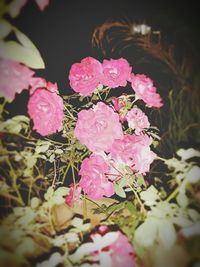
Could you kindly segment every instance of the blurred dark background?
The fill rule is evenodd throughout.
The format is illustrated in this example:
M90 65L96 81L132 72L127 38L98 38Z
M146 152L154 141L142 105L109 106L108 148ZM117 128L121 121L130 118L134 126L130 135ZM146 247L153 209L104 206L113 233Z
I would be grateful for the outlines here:
M46 65L46 69L37 71L37 74L43 76L48 80L54 82L58 82L60 89L64 93L69 90L68 77L68 73L71 65L76 62L87 56L95 56L101 58L101 54L97 55L91 46L91 39L95 28L109 19L119 20L124 19L134 20L141 23L144 22L156 29L160 30L166 38L173 41L174 38L182 40L184 45L188 40L192 45L197 58L198 57L199 39L199 10L196 3L171 1L160 1L160 3L150 1L122 0L124 1L111 0L107 1L87 0L81 1L73 0L50 0L49 6L41 13L33 0L29 0L27 5L22 9L21 13L13 22L19 29L30 37L41 53Z

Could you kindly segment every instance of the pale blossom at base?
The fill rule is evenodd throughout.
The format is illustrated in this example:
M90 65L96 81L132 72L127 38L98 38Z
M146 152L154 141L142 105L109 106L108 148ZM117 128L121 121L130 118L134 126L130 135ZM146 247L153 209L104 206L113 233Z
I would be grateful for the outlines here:
M28 113L29 115L32 119L34 124L33 129L43 136L44 136L55 133L62 130L62 123L64 116L64 106L62 98L56 93L57 91L57 85L49 82L47 83L47 87L46 89L42 88L38 88L30 97L28 104Z
M80 246L72 256L72 260L78 261L86 256L88 258L90 263L84 263L80 266L85 266L114 267L134 267L135 265L134 250L128 239L121 231L111 232L107 226L108 231L104 234L97 230L97 231L90 235L92 242L86 243Z
M16 93L20 93L25 89L29 89L30 82L34 73L34 72L27 67L26 66L14 61L6 59L0 59L0 96L4 97L10 102L14 100L16 95Z
M75 129L74 133L81 143L86 145L92 152L106 151L111 146L115 139L123 138L123 133L121 124L119 120L119 115L114 112L112 108L102 102L99 102L91 108L87 110L83 110L78 113L78 118Z

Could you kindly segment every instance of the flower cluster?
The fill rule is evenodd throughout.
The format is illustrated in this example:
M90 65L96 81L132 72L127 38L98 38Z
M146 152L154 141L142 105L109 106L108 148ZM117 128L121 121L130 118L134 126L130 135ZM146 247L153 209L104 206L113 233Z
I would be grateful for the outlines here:
M136 74L132 73L132 68L129 64L125 58L116 59L104 60L102 64L97 60L91 57L88 57L83 59L80 63L74 63L71 68L69 74L70 85L74 91L79 93L83 96L90 96L96 89L100 85L109 86L107 87L113 88L120 87L118 86L125 87L127 84L127 82L131 82L132 87L135 93L138 98L144 101L147 107L155 107L160 108L163 104L160 95L156 92L156 88L153 84L152 80L144 75Z
M82 60L81 63L76 63L72 65L69 76L71 87L82 96L88 96L95 92L96 88L101 92L102 88L97 86L102 85L111 88L115 88L120 86L124 87L130 81L135 94L135 99L132 103L128 95L123 95L119 98L115 97L112 98L112 105L105 104L101 101L94 105L88 109L84 109L79 112L74 132L75 137L90 150L93 154L82 162L80 173L81 178L79 185L88 196L93 199L98 199L104 196L111 196L115 193L114 188L115 180L119 179L120 175L126 167L129 167L133 173L143 174L149 173L150 166L156 156L150 147L153 140L146 132L150 126L149 120L145 113L134 104L138 99L142 99L145 103L147 107L156 107L158 108L162 106L162 100L159 94L157 93L152 80L144 75L136 75L132 73L132 68L124 58L116 59L104 60L102 64L91 56ZM126 132L125 127L127 121L131 134Z

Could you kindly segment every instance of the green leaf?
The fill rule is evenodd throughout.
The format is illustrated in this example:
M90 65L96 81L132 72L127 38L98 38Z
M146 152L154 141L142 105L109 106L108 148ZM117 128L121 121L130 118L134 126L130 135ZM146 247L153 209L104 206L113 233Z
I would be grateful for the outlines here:
M0 22L0 39L2 39L6 37L11 31L12 29L12 25L7 21L3 19L1 19Z
M36 146L35 152L38 154L43 153L47 151L50 145L51 144L41 144L43 145Z
M37 69L41 69L45 68L44 62L43 61L38 51L27 47L25 47L14 41L8 41L6 42L2 40L0 40L0 57L5 58L11 59L24 64L31 68Z
M158 229L158 234L159 240L164 247L165 249L169 249L175 244L176 238L176 232L174 226L170 221L166 219L167 220L162 219L164 220L159 220Z
M114 189L116 194L122 198L126 198L126 194L123 188L121 187L116 183L114 183Z
M144 183L144 177L141 175L140 175L137 180L137 184L138 186L142 186Z
M16 36L19 41L24 47L29 48L33 50L34 50L39 53L39 52L35 46L29 38L23 33L16 28L13 28L14 32L15 32Z
M138 243L144 247L149 247L153 244L156 239L158 231L159 220L158 220L154 218L147 218L145 222L140 225L136 230L135 233L134 238Z
M187 206L189 202L189 201L185 193L179 193L176 199L177 199L177 203L182 207L184 208L187 207Z
M62 154L63 152L63 150L61 149L56 149L55 152L55 154Z
M152 205L156 204L156 200L158 200L159 199L158 194L158 190L152 185L145 191L143 191L140 193L141 199L145 201L145 205L151 206Z

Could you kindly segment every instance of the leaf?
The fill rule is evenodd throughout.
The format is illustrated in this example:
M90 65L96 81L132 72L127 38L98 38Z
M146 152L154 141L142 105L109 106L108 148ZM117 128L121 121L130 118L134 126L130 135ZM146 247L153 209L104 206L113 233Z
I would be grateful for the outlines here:
M31 200L31 207L32 209L36 209L39 205L40 203L40 199L36 197L33 197Z
M179 193L176 199L177 199L177 203L182 207L184 208L187 207L187 206L189 202L187 197L185 193Z
M37 146L36 147L35 152L38 154L43 153L47 151L50 145L51 144L45 144Z
M138 186L142 186L144 183L144 177L141 175L140 175L137 180L137 184Z
M193 209L188 209L188 213L192 220L195 221L200 220L200 213Z
M148 247L152 245L153 245L154 242L157 236L158 230L159 220L158 220L154 218L147 218L145 222L143 223L136 229L135 233L134 238L138 243L144 247Z
M181 231L184 236L188 238L195 235L200 235L200 221L197 221L197 222L188 227L182 229Z
M192 148L188 148L190 149L180 149L175 153L180 157L181 157L182 160L187 160L194 157L200 157L200 151L198 151Z
M63 152L63 150L61 149L56 149L55 152L55 154L62 154Z
M74 254L70 255L69 258L72 262L78 262L86 255L90 254L96 250L97 250L96 245L95 247L94 243L90 242L91 243L86 243L82 245L76 250Z
M126 198L126 194L123 188L121 187L116 183L114 183L114 189L116 194L122 198Z
M176 238L176 232L174 227L172 223L166 219L167 220L160 220L158 226L158 232L159 240L164 247L165 249L169 249L175 244Z
M24 64L31 68L36 69L41 69L45 68L44 62L43 61L39 53L35 50L25 47L14 41L8 41L6 42L2 40L0 40L0 57L5 58L11 59Z
M193 166L191 170L187 173L186 177L186 181L190 183L197 183L200 179L200 167L196 166Z
M59 187L54 193L54 195L58 195L62 196L62 197L67 195L68 194L70 189L66 187Z
M148 206L154 205L159 198L158 195L158 190L152 185L145 191L143 191L140 193L141 199L145 201L145 205L149 205Z
M16 28L13 28L14 32L15 32L16 36L19 41L24 47L29 48L33 50L34 50L39 53L39 52L35 46L29 38L23 33Z
M7 21L3 19L1 19L0 22L0 39L2 39L6 37L11 31L12 29L12 25Z

